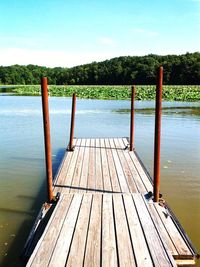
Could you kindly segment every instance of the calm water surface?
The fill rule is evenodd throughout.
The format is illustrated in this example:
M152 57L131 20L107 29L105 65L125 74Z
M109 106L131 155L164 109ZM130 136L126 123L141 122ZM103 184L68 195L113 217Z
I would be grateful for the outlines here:
M19 256L35 218L40 207L46 196L45 185L45 170L41 102L40 97L28 97L0 95L0 266L20 266ZM196 247L200 252L200 232L199 228L200 214L200 103L163 102L162 137L161 190L165 198L177 216ZM117 137L129 135L129 115L127 111L130 105L129 101L78 100L77 109L75 137ZM50 97L51 130L53 157L53 168L55 173L69 140L69 132L71 100L67 98L60 98ZM154 102L150 101L136 101L135 135L137 151L152 175L154 119Z

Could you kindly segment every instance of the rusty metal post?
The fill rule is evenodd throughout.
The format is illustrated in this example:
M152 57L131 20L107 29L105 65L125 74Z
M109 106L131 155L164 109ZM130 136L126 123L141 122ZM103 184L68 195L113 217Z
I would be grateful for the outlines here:
M130 126L130 151L133 151L134 147L134 108L135 92L135 86L132 86L131 103L131 111Z
M154 202L158 202L159 201L160 181L160 154L161 134L161 125L162 105L162 94L163 74L163 67L160 67L158 70L157 78L156 95L156 100L155 127L155 131L154 150Z
M45 149L46 165L47 185L48 202L52 202L53 198L53 194L52 183L53 179L52 168L52 156L51 151L50 132L50 124L49 115L48 96L47 77L42 77L41 82L42 103L43 113L43 117L44 137Z
M73 151L74 149L73 145L74 131L75 119L76 103L76 95L77 94L73 93L72 102L71 120L70 136L70 140L68 149L69 151Z

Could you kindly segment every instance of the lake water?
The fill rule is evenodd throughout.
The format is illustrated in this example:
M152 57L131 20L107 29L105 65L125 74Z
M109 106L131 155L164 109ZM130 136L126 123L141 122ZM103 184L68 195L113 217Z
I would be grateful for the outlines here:
M43 133L41 102L40 97L7 96L1 94L0 99L0 266L20 266L19 256L27 238L38 211L46 196ZM200 110L200 103L170 102L163 102L161 162L161 189L163 196L167 201L196 247L200 252L200 232L199 228L200 216ZM75 137L120 137L129 136L129 113L130 101L125 101L77 100L77 107ZM51 130L53 161L53 168L55 173L69 140L69 133L71 102L70 98L62 98L50 97ZM136 101L135 128L135 142L137 151L152 175L154 128L154 101Z

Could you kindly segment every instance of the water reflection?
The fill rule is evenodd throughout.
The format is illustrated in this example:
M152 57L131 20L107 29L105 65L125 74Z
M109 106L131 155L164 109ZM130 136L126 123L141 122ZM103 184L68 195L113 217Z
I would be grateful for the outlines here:
M14 88L15 90L16 86L0 86L0 96L3 96L10 95L14 94L13 91Z
M181 107L175 107L171 106L173 107L163 107L162 110L162 114L165 115L170 115L175 116L173 115L184 116L195 116L199 117L200 115L200 107L196 106L197 107L187 107L189 106ZM155 109L153 108L136 108L135 111L135 113L149 115L154 115L155 113ZM113 112L124 114L128 114L130 113L130 109L115 109L117 110L113 110Z

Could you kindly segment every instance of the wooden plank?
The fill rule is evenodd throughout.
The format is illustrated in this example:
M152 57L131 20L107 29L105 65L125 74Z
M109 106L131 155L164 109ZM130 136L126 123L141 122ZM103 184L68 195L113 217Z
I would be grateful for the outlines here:
M180 254L182 257L183 255L187 256L191 255L191 253L189 249L181 235L176 226L172 220L171 216L166 216L166 212L165 208L164 208L159 205L155 203L154 205L168 233L173 241L174 244L179 255ZM168 213L169 215L169 212Z
M140 175L138 173L137 169L136 169L134 164L130 156L130 153L133 153L128 151L130 150L126 149L126 150L124 149L125 147L123 140L120 138L119 137L118 141L121 148L123 148L123 152L125 159L126 160L132 176L136 184L138 191L138 192L145 193L147 192L146 187L144 185L143 181L141 179Z
M72 155L72 153L68 153L68 151L65 151L65 152L62 163L61 162L60 170L59 170L54 182L53 186L54 186L53 190L55 190L55 185L58 184L62 184L66 173L68 169L68 167L70 163Z
M120 162L116 149L113 139L109 139L111 148L112 148L113 159L114 159L116 170L117 170L118 178L121 189L123 193L127 193L130 192L126 179L124 174L123 169Z
M136 155L135 154L134 150L133 152L129 152L129 156L130 155L137 170L139 175L140 175L141 179L142 180L147 191L148 192L153 190L152 184L151 183L139 161ZM126 138L123 138L124 145L127 146L128 144L128 142Z
M110 194L105 193L103 196L103 212L102 217L103 215L102 222L102 266L105 267L115 267L118 265L117 262L117 253L116 244L115 233L113 215L112 195Z
M92 195L90 194L85 194L83 197L82 203L80 209L80 211L74 234L73 239L70 250L69 255L66 266L74 266L79 267L83 266L86 239L90 215L90 211L92 200Z
M91 212L90 222L89 226L88 233L87 243L85 251L85 258L84 265L85 267L92 266L100 266L101 258L101 221L102 201L102 195L100 194L94 194L93 197Z
M119 141L121 138L112 138L113 142L114 149L118 151L117 152L121 151L121 153L124 149L123 145L122 147Z
M78 156L74 171L73 177L71 185L70 193L74 193L78 191L79 190L78 188L80 183L80 179L82 170L83 160L85 149L85 145L86 141L85 139L81 139L80 147Z
M48 266L48 264L55 246L56 246L56 242L61 229L66 215L66 211L68 211L69 206L70 206L73 195L64 195L59 201L51 217L39 242L38 242L33 254L31 256L26 266Z
M100 140L98 139L96 139L96 155L95 159L96 171L96 188L97 192L105 190L104 189L103 181L102 166L101 155L100 144Z
M164 239L166 243L169 250L173 256L176 255L178 255L178 253L168 232L167 232L165 227L155 207L156 204L157 206L157 203L155 203L151 202L153 203L148 203L149 211L150 209L150 214L159 234L163 241Z
M33 263L36 257L43 240L44 236L45 236L47 231L51 224L51 222L54 218L55 214L59 208L61 202L61 198L59 202L56 206L52 215L51 216L49 221L41 237L34 248L34 249L28 260L27 264L25 265L29 267L32 266ZM44 207L44 204L43 205ZM42 208L41 209L42 211Z
M121 164L123 167L124 174L126 178L127 183L129 187L130 192L134 193L138 192L138 189L134 179L133 178L132 174L129 168L129 166L124 156L123 150L124 150L121 146L119 142L119 138L114 138L114 143L117 149L117 151Z
M75 167L77 160L78 155L80 147L81 139L77 139L77 142L75 148L73 152L68 152L73 154L72 157L70 164L68 168L68 170L64 179L63 185L64 185L61 191L63 193L68 193L70 190L71 184L73 177Z
M113 196L114 208L114 212L116 231L117 247L118 251L119 263L120 266L136 266L136 263L134 258L134 254L132 248L131 240L129 234L126 217L125 215L124 206L122 200L122 195L120 194L114 194Z
M83 161L83 165L82 170L80 181L80 190L79 188L78 192L85 193L87 190L88 171L89 163L88 165L89 159L89 153L90 139L86 139L85 150Z
M134 150L131 154L130 152L130 155L135 165L136 169L137 169L142 181L143 181L144 185L146 188L147 192L152 191L153 189L153 187L143 168L136 155L135 154Z
M175 261L178 267L179 266L187 266L191 267L191 266L195 265L196 261L195 263L195 260L188 260L190 259L180 260L176 259Z
M126 195L123 195L126 213L130 231L133 247L137 265L139 267L149 267L154 266L152 262L151 258L145 239L143 232L134 203L133 202L132 196L130 195L124 194Z
M95 139L91 139L90 141L89 156L89 162L88 175L88 179L87 188L90 189L86 191L88 192L93 192L96 190L95 168Z
M168 250L168 249L161 240L152 221L146 206L142 197L140 194L133 194L132 196L134 200L141 224L144 232L149 249L150 252L155 266L161 267L162 266L176 266L176 264L172 256Z
M70 247L71 242L73 237L74 230L78 216L81 203L82 199L82 195L80 194L75 194L72 201L68 212L58 238L56 246L49 263L49 267L61 267L65 266L65 265Z
M110 191L111 193L112 189L110 177L109 169L106 153L105 144L104 139L100 139L101 152L102 168L103 179L104 189L106 191Z
M74 152L66 151L62 162L58 173L54 183L54 187L53 190L55 195L57 192L61 192L61 187L59 186L62 186L64 184L65 178L67 174L68 169L70 165L72 156ZM74 139L74 144L76 147L77 140L78 139Z
M117 174L117 171L116 170L114 161L111 149L109 139L106 138L105 141L106 151L108 162L110 175L111 179L112 189L113 192L121 192L121 190Z

